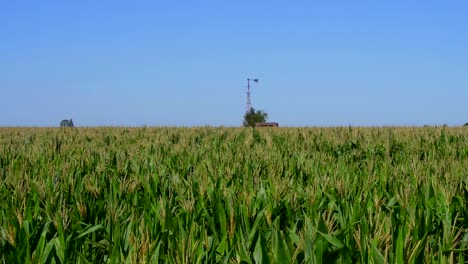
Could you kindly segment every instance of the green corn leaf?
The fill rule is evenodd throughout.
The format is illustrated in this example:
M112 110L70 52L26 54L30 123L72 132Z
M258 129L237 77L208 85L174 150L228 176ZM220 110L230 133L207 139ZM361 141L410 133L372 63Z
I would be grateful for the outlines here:
M104 227L100 224L98 225L92 226L84 230L87 230L85 231L84 231L79 235L74 239L78 239L94 232L98 230L103 228Z
M395 251L396 259L397 263L403 263L404 259L404 238L403 227L400 226L398 229L398 233L397 238Z
M381 252L378 250L375 244L376 243L371 242L370 244L370 248L371 248L369 256L372 261L372 263L379 264L383 264L385 263L385 259Z

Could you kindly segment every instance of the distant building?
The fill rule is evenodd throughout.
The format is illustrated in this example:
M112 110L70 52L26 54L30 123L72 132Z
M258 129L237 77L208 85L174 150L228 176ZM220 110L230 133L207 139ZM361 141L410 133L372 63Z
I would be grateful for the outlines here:
M277 127L279 126L278 123L274 122L257 122L256 124L255 122L255 127Z
M74 125L72 119L68 120L62 120L60 123L60 127L74 127Z

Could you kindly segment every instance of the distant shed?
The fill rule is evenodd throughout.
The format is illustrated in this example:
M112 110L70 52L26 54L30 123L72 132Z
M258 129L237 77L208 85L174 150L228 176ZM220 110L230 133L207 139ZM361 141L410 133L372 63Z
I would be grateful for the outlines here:
M278 123L274 122L262 122L260 123L259 122L255 123L255 126L258 127L277 127L279 126Z

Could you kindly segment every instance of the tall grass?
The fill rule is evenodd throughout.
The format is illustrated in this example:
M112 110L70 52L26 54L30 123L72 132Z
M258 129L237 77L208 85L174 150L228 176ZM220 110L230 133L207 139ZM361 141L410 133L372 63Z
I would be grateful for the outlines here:
M64 129L42 128L0 128L0 263L348 263L463 263L468 260L468 128L282 128L278 129L222 128L86 128Z

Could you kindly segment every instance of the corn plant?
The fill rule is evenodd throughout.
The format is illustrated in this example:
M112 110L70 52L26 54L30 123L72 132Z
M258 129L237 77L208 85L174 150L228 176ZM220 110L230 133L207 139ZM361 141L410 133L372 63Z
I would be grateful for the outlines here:
M0 263L434 263L465 263L468 259L468 128L427 127L423 128L250 128L103 128L0 128Z

